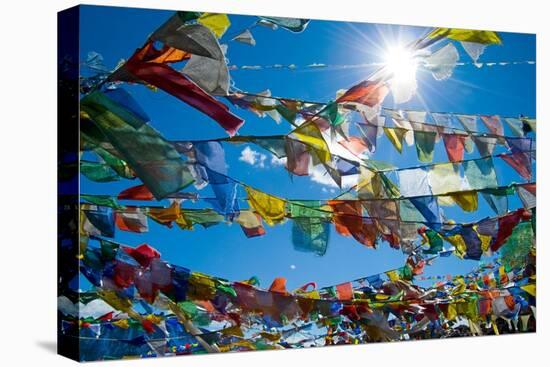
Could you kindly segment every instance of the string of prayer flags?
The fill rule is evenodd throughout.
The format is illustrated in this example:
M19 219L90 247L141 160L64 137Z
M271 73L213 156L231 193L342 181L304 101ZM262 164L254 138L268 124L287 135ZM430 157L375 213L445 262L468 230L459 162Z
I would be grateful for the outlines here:
M268 17L262 16L264 17L260 17L261 21L273 24L280 27L293 32L298 33L304 31L309 23L308 19L289 18L277 17Z

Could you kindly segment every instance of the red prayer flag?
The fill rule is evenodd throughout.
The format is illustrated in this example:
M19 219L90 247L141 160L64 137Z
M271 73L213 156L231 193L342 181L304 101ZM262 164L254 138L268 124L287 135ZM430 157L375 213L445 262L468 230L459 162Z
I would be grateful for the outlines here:
M374 247L378 232L371 218L362 218L362 209L361 202L356 200L332 200L327 202L333 210L334 214L333 218L337 232L345 236L352 236L359 242L369 247Z
M149 84L159 88L190 105L209 116L216 121L227 131L230 136L234 135L242 125L244 121L230 112L228 107L211 96L203 90L196 84L166 64L160 63L148 62L151 60L157 59L163 52L154 48L151 41L142 48L138 50L126 63L124 67L127 71L135 77Z
M518 172L518 174L527 180L531 180L531 160L527 152L520 151L510 154L501 154L500 157L513 168Z
M353 297L353 290L351 282L347 282L347 283L340 284L336 286L337 293L339 301L340 300L351 300Z
M366 105L370 107L373 107L381 103L385 98L389 91L389 89L384 82L376 82L365 80L352 87L340 97L336 101L336 103L349 102L353 102Z
M369 149L369 148L362 139L354 136L352 136L345 140L339 141L339 144L343 146L354 155L358 156L365 152L365 151Z
M450 161L453 162L458 162L464 160L464 144L466 136L458 134L442 134L445 148Z
M516 211L502 217L498 218L498 229L497 236L495 240L491 245L491 250L496 251L504 244L515 228L521 220L530 218L531 214L524 209L520 209Z
M482 121L490 131L491 133L500 136L504 135L503 134L503 127L499 117L499 116L496 115L490 116L483 115L485 116L480 116Z
M123 246L122 248L126 253L134 258L140 264L145 267L149 266L151 262L154 258L160 258L160 254L157 250L150 246L146 244L142 244L136 248L134 248Z
M269 289L270 292L286 294L288 293L286 289L286 279L282 277L278 277L280 278L275 278L272 284Z
M137 185L139 186L134 186L124 190L120 192L117 198L121 200L137 200L150 201L154 199L153 195L148 188L144 185Z

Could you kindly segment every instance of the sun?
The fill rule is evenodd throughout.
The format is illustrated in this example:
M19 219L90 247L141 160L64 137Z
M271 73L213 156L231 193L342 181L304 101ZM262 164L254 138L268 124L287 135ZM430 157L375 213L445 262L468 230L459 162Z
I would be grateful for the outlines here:
M416 75L418 64L414 54L407 48L400 46L388 48L385 57L385 65L393 80L399 84L410 82L416 80Z
M418 59L414 53L409 48L403 47L389 47L385 53L384 70L385 70L395 103L403 103L409 101L416 92L417 86L417 79Z

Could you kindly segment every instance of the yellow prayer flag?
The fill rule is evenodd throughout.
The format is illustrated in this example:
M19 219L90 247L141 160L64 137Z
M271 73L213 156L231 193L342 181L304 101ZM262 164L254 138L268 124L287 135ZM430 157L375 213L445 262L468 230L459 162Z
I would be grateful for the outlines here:
M532 283L530 284L526 284L528 285L521 286L521 289L528 293L530 295L534 297L536 297L536 285Z
M404 136L407 132L407 130L405 129L384 127L383 129L385 134L389 140L399 152L400 154L402 151L402 141Z
M456 204L462 208L465 212L471 212L477 210L478 206L478 196L476 191L472 191L470 192L466 192L456 193L449 195L453 199Z
M382 184L378 173L370 169L360 166L360 174L356 190L358 193L359 198L363 199L378 198L382 198Z
M267 194L247 186L244 187L247 193L249 205L262 217L267 224L272 225L282 222L285 217L285 201L276 197Z
M399 280L399 274L397 270L393 270L385 273L389 277L390 281L395 281Z
M457 235L453 235L445 237L444 238L447 242L451 243L455 248L454 253L458 256L462 258L466 252L466 246L465 242L463 238L460 234L455 234Z
M448 320L454 320L457 316L456 304L450 303L447 308L445 316Z
M231 24L227 14L205 13L198 18L197 22L203 25L208 28L219 38L224 34Z
M331 162L331 156L329 148L326 142L323 137L321 132L316 124L312 122L306 122L291 132L290 134L299 141L307 146L314 151L319 160L323 163Z
M129 327L129 324L127 319L121 319L111 323L114 325L121 328L126 329L130 328Z
M426 37L430 38L445 37L453 40L470 42L484 44L503 44L498 34L493 31L473 30L453 28L436 28Z

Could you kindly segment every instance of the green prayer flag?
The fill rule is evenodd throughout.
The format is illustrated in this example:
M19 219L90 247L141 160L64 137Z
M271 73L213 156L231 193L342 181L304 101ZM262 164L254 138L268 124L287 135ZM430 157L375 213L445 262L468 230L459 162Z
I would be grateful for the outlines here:
M416 149L419 161L421 162L428 163L432 161L437 133L429 131L420 131L414 130L414 136Z
M81 160L80 163L80 172L87 178L92 181L97 182L109 182L116 181L120 179L119 175L109 166L102 163L85 161Z
M81 111L89 116L120 155L128 164L158 200L179 191L193 182L193 178L188 167L174 147L168 142L154 129L138 116L109 98L106 94L97 91L88 95L81 100Z

